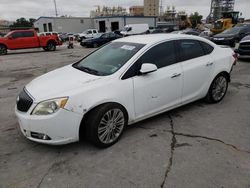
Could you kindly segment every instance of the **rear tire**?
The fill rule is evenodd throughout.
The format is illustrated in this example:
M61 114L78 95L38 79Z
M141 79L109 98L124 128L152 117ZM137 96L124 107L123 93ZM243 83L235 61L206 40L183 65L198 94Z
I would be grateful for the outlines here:
M205 98L206 102L211 103L217 103L221 101L224 97L226 94L228 87L228 79L226 75L222 73L218 75L217 75L210 86L210 87L207 94Z
M47 51L55 51L56 49L56 44L53 42L48 42L47 46L46 47Z
M7 47L3 45L0 45L0 55L6 55L7 53Z
M120 138L126 125L127 125L128 117L126 112L124 108L117 104L113 103L107 103L96 108L91 111L87 115L85 123L85 132L86 130L85 135L87 139L88 140L92 143L98 147L103 148L109 147L110 146L116 143Z

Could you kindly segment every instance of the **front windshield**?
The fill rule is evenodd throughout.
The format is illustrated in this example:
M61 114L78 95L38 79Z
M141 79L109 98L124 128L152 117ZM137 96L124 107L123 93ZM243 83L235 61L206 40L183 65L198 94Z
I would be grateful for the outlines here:
M99 49L77 63L72 66L74 67L85 72L96 75L101 75L103 76L112 74L118 70L145 45L143 44L136 43L120 42L112 42Z
M240 32L241 28L239 27L233 27L235 28L228 29L222 32L222 33L227 34L236 34Z

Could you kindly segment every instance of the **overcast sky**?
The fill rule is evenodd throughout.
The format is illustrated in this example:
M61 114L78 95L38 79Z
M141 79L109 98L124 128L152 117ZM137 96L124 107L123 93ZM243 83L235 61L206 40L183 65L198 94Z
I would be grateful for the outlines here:
M8 20L15 20L20 17L31 18L37 18L41 16L55 16L53 1L54 0L0 0L0 18ZM116 6L122 6L126 8L133 5L143 5L143 0L57 0L58 14L60 15L83 16L89 16L89 12L92 10L95 10L95 5ZM210 9L210 0L162 0L162 3L165 8L168 5L172 6L173 5L175 6L177 11L186 10L189 14L196 11L205 16L202 18L206 18L209 13ZM235 10L242 12L242 17L246 18L250 18L250 0L235 0Z

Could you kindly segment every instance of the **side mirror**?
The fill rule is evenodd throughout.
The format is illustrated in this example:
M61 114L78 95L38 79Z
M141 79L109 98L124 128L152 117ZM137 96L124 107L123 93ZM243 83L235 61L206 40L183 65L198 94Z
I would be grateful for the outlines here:
M140 71L141 74L149 74L147 73L155 72L157 70L157 66L154 64L149 63L145 63L143 64L142 65Z
M8 35L8 39L10 39L10 40L14 38L10 35L9 37Z

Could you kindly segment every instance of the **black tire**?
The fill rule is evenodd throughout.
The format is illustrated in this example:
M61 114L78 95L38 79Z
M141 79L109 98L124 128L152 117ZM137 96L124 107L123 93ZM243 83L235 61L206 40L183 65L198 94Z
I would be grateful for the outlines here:
M101 148L105 148L110 146L116 143L120 138L128 121L128 117L125 109L121 106L117 104L113 103L109 103L102 105L94 109L88 113L84 123L86 127L85 128L85 138L96 146ZM113 111L113 117L115 113L115 110L124 115L119 117L125 118L121 122L124 122L121 124L121 123L115 125L114 120L115 119L112 119L112 123L110 123L105 126L106 125L101 122L111 122L111 119L110 121L106 121L107 116L108 118L108 113L112 114L112 109ZM115 136L114 140L112 139L111 139L105 143L105 140L109 140L108 139L113 136ZM104 132L100 132L104 127ZM123 126L119 127L116 125L122 125L123 124ZM119 134L114 132L119 131ZM104 141L103 142L101 137L103 137ZM120 122L120 120L116 120L118 121Z
M55 51L56 49L56 44L53 42L48 42L47 46L46 47L47 51Z
M0 45L0 55L6 55L7 53L7 47L3 45Z
M228 88L228 83L229 81L227 75L223 73L217 75L211 84L207 94L205 98L205 101L209 103L217 103L221 101L225 96ZM222 88L219 88L219 83L220 81L221 87ZM216 94L215 92L217 91L217 95L214 94ZM221 83L222 81L223 83L222 85Z
M93 48L97 48L98 46L98 44L97 43L93 43Z
M43 47L44 52L45 51L48 51L47 47Z

